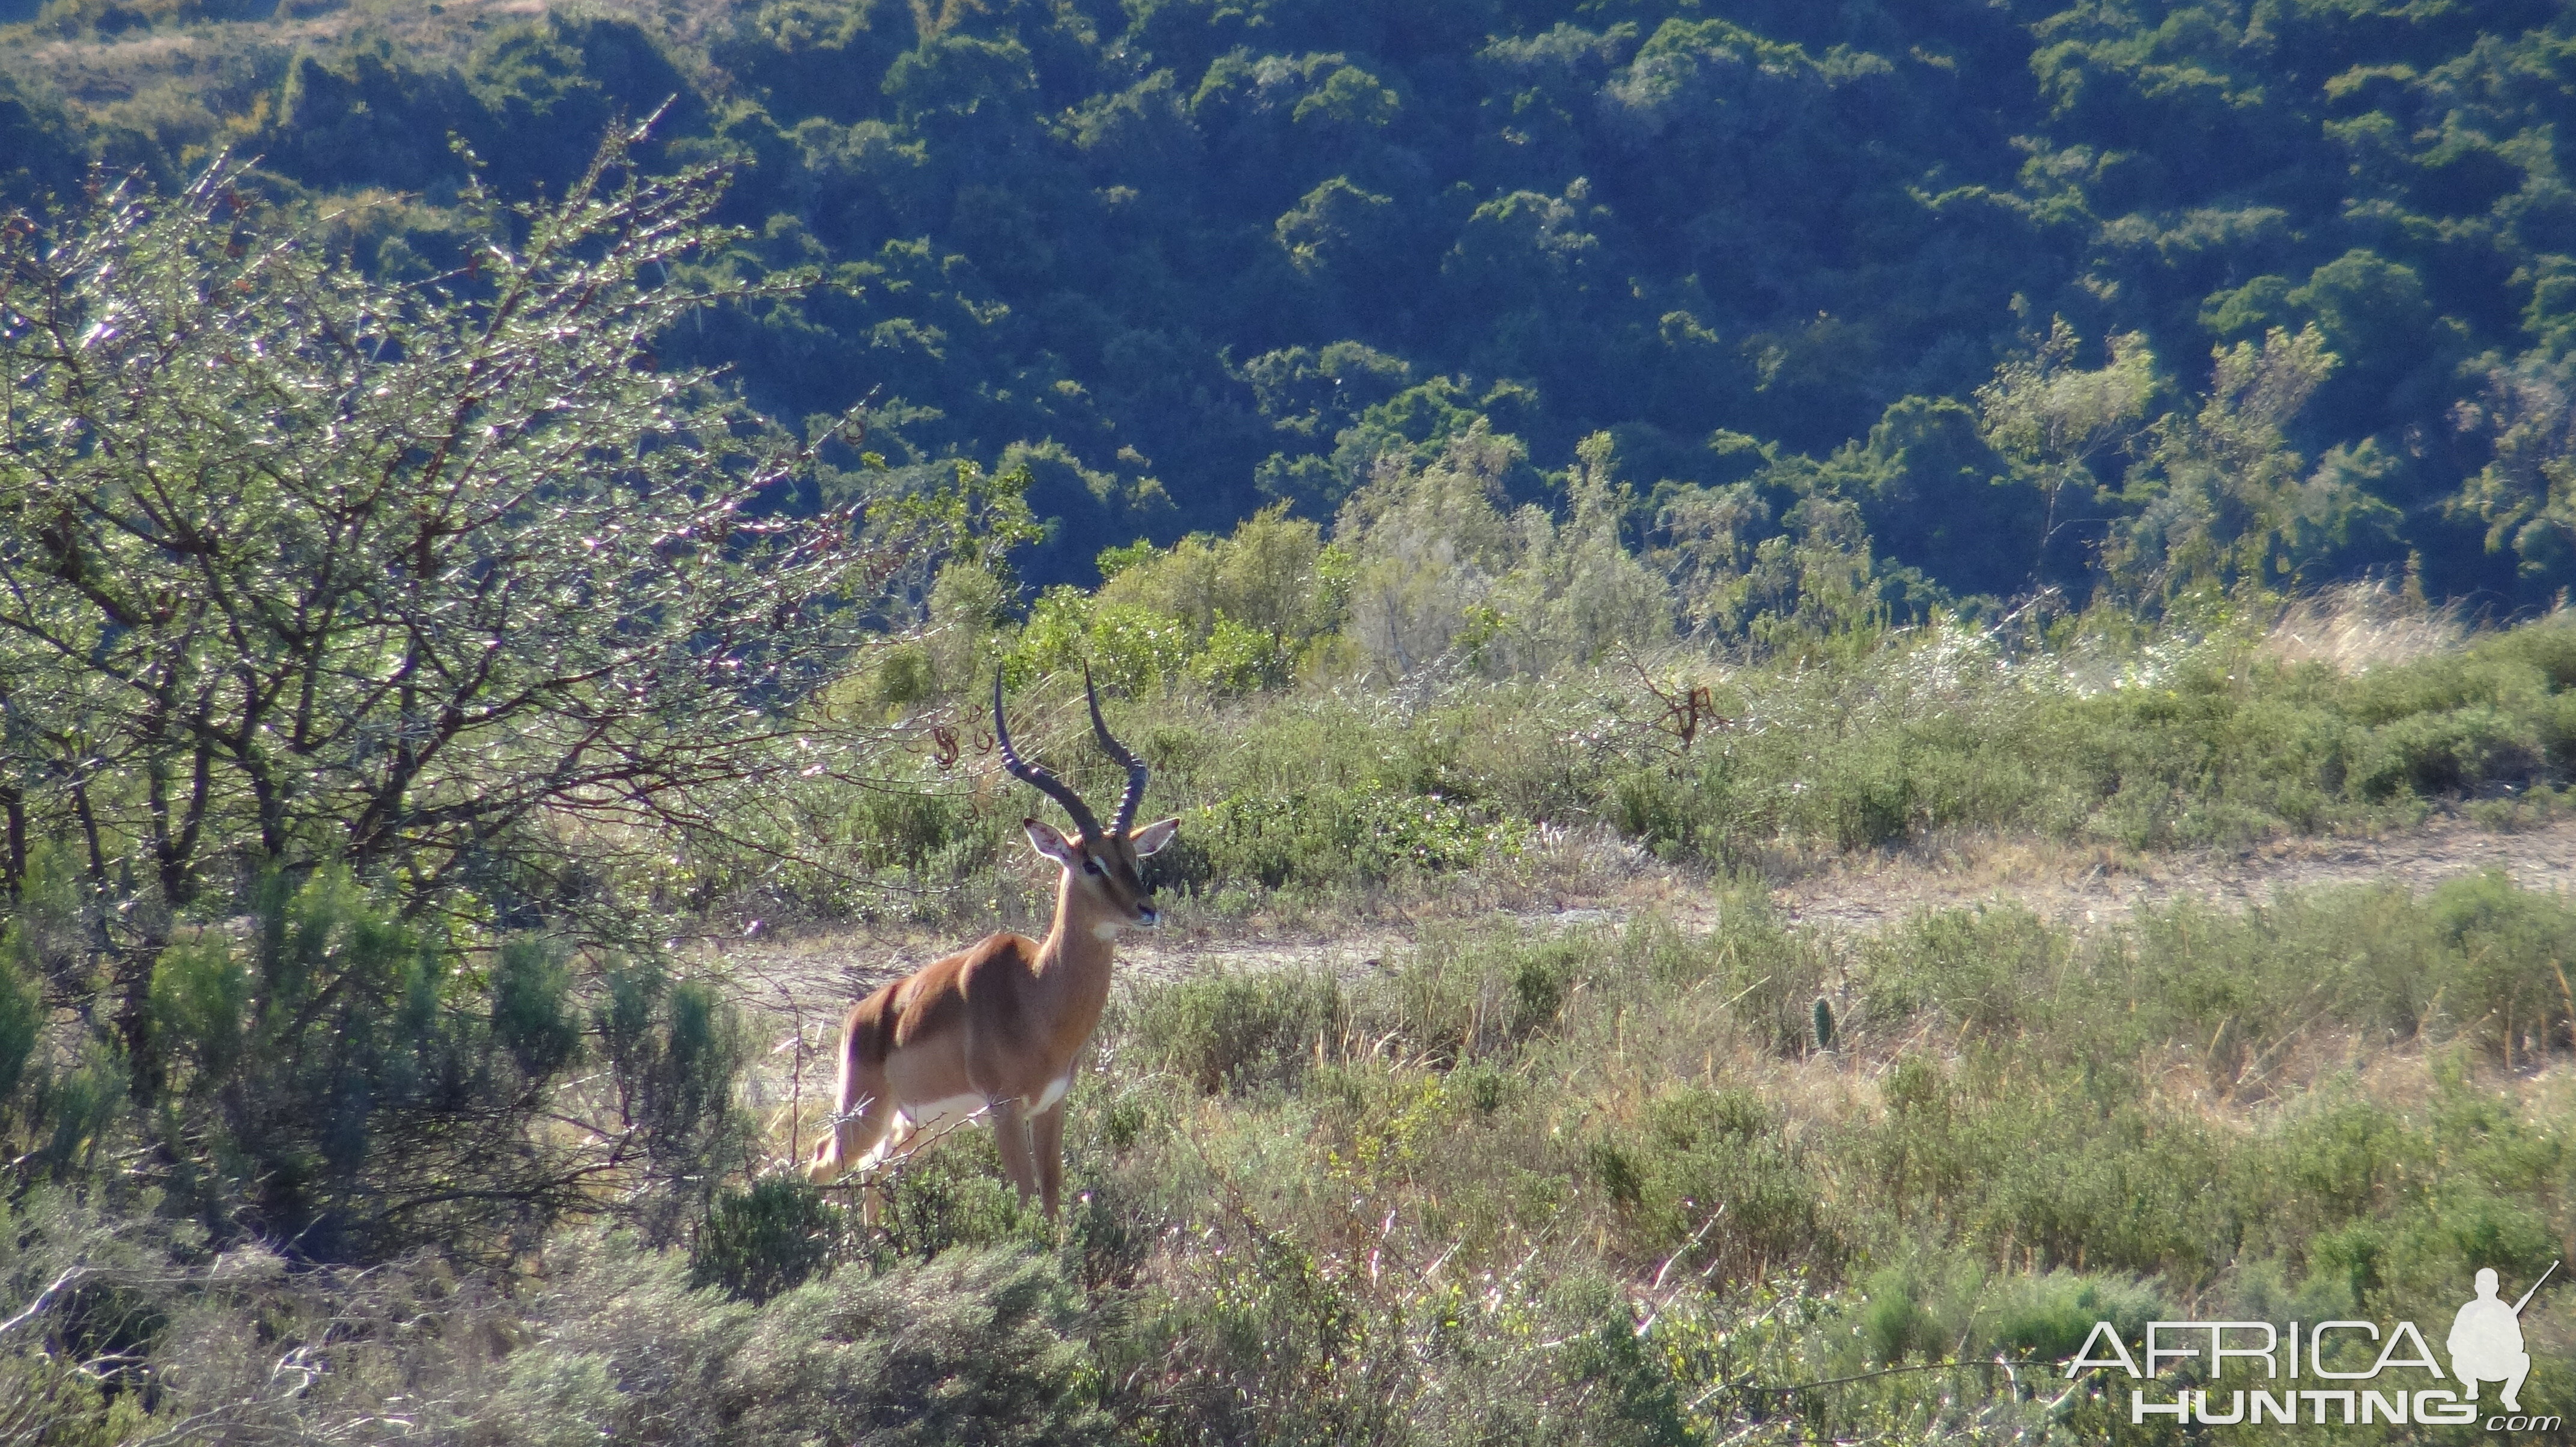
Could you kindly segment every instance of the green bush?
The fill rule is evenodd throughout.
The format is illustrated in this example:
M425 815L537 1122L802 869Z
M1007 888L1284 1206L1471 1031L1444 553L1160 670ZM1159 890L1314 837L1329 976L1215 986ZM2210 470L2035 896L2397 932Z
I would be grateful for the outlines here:
M692 1285L721 1287L728 1295L758 1304L800 1285L822 1268L832 1255L842 1213L827 1205L819 1191L799 1177L774 1175L761 1178L743 1190L718 1192L689 1242Z
M1509 1052L1558 1028L1589 966L1597 968L1598 942L1582 936L1549 937L1495 931L1434 938L1363 1009L1363 1028L1368 1034L1399 1041L1406 1055L1446 1064L1460 1064Z
M1642 1130L1608 1136L1586 1147L1604 1190L1622 1207L1620 1225L1630 1260L1668 1263L1714 1284L1751 1283L1799 1268L1821 1274L1838 1270L1845 1249L1824 1206L1822 1186L1766 1102L1749 1090L1682 1087L1649 1102Z
M44 1021L42 1001L33 982L22 978L17 962L20 951L15 928L0 938L0 1108L6 1108L24 1076L37 1046Z
M954 1132L936 1148L907 1160L885 1189L881 1221L883 1235L869 1245L871 1260L881 1265L905 1261L930 1261L949 1251L1029 1245L1042 1237L1044 1219L1035 1201L1024 1201L1003 1173L993 1132L980 1124Z
M492 1027L499 1042L510 1051L523 1077L534 1080L547 1079L570 1059L580 1043L578 1023L568 1007L573 975L558 947L538 937L518 936L505 941L498 952L491 979Z
M845 1270L781 1296L762 1312L721 1381L726 1436L755 1441L799 1440L809 1436L898 1447L915 1443L1084 1444L1098 1441L1108 1426L1085 1391L1081 1304L1049 1258L1007 1248L951 1251L933 1261L880 1275Z
M737 1168L750 1126L736 1106L735 1089L748 1049L738 1012L708 981L674 978L658 960L613 961L604 968L592 1025L616 1086L613 1115L641 1153L649 1178L670 1193L656 1200L662 1218L652 1223L654 1235L666 1239L680 1229L681 1212L707 1197L722 1172Z
M1638 1447L1695 1447L1703 1438L1693 1427L1672 1362L1644 1339L1626 1302L1605 1282L1587 1281L1567 1291L1567 1314L1589 1327L1568 1341L1563 1370L1567 1379L1581 1389L1575 1400L1578 1440Z
M1934 1252L1916 1251L1908 1261L1875 1271L1862 1287L1857 1329L1866 1359L1877 1363L1934 1362L1962 1357L1978 1345L1973 1315L1981 1274L1972 1264Z
M1173 1072L1204 1093L1247 1093L1266 1088L1296 1089L1315 1060L1340 1053L1347 1031L1347 1009L1337 982L1329 974L1283 970L1244 975L1205 975L1152 992L1125 1013L1124 1036L1130 1043L1124 1058L1129 1066Z
M240 1059L247 1022L245 1017L256 983L251 962L230 938L202 935L167 948L156 962L149 992L160 1043L177 1062L186 1061L200 1077L226 1080Z
M2170 1318L2171 1307L2152 1289L2132 1278L2086 1275L2061 1270L2013 1278L2002 1283L2001 1300L1993 1309L1991 1338L2015 1355L2055 1361L2073 1358L2099 1322L2109 1322L2124 1342L2141 1340L2148 1321Z
M2571 1026L2567 962L2576 958L2576 910L2563 900L2518 889L2501 870L2449 882L2434 889L2427 902L2430 927L2446 958L2435 988L2448 992L2448 1011L2498 1063L2509 1066L2544 1056L2563 1040L2576 1047L2576 1032Z
M2480 789L2525 787L2537 776L2543 759L2531 719L2507 716L2491 706L2481 705L2434 714L2419 714L2397 719L2373 731L2347 775L2349 785L2361 799L2376 803L2404 795L2432 798L2456 795Z
M1349 788L1309 788L1281 794L1234 793L1187 815L1181 835L1192 844L1195 882L1246 881L1271 889L1389 883L1455 871L1518 852L1527 835L1526 827L1509 820L1496 821L1469 802L1435 793L1417 794L1372 782Z
M1871 938L1862 949L1861 977L1864 1006L1873 1017L1901 1018L1933 1010L1961 1028L1985 1034L2009 1034L2025 1022L2048 1014L2068 941L2024 907L1999 905L1921 914Z
M493 1036L495 1019L528 1024L527 947L504 952L498 996L482 988L434 938L417 933L341 868L323 869L300 884L274 873L262 882L247 932L205 929L163 951L150 984L155 1033L156 1090L166 1092L150 1127L186 1166L171 1182L173 1195L212 1229L270 1232L326 1259L422 1240L564 1209L572 1194L525 1131L538 1094L569 1052L556 1052L544 1072L527 1076ZM549 1052L566 1043L559 1037L534 1042Z
M290 1242L295 1253L323 1263L431 1247L463 1255L502 1253L567 1215L619 1209L673 1232L743 1151L748 1135L733 1094L745 1053L733 1008L704 980L674 979L662 965L611 960L538 935L508 935L479 957L404 919L395 905L336 866L297 881L275 871L254 883L252 913L217 926L184 925L154 963L141 1051L122 1055L37 1011L35 995L1 974L0 1019L15 1075L0 1124L25 1175L75 1181L120 1153L154 1162L142 1176L164 1213L197 1221L220 1247L248 1237ZM46 927L32 914L15 922L8 937L21 957Z
M2277 1135L2282 1218L2276 1218L2269 1234L2281 1249L2294 1249L2301 1240L2321 1239L2350 1222L2379 1215L2397 1205L2406 1179L2433 1166L2425 1151L2433 1143L2404 1116L2368 1099L2346 1097L2311 1101L2282 1123Z
M1782 1056L1803 1055L1814 1041L1813 1001L1839 991L1847 968L1830 941L1818 932L1790 927L1778 916L1765 891L1740 880L1720 896L1720 914L1715 928L1697 941L1668 926L1631 929L1629 942L1649 946L1650 977L1666 984L1694 987L1697 997L1715 996L1738 1027L1767 1050Z

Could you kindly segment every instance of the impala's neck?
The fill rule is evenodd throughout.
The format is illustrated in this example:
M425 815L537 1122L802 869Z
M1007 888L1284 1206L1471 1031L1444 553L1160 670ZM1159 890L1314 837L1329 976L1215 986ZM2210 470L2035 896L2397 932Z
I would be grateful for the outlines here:
M1055 918L1038 951L1034 988L1038 1018L1046 1020L1054 1049L1077 1053L1097 1026L1110 992L1112 955L1118 922L1069 870L1059 887Z
M1115 939L1126 923L1081 885L1075 872L1066 869L1060 880L1053 923L1041 944L1039 970L1041 975L1078 994L1106 999Z

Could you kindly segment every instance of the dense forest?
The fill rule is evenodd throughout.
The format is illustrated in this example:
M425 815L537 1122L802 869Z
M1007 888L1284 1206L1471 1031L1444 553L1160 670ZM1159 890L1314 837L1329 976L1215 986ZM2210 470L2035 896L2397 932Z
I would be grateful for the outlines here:
M2566 177L2576 32L2549 3L1686 3L912 3L818 0L573 9L201 0L13 0L0 49L0 187L40 213L97 162L174 182L229 146L268 195L324 216L367 266L392 276L434 274L460 257L460 141L505 199L566 186L613 119L652 116L654 157L732 166L725 216L745 234L673 271L681 285L793 275L802 289L725 307L669 341L672 361L727 364L772 415L834 417L868 400L867 449L898 469L958 458L1028 471L1050 537L1021 560L1034 582L1089 582L1102 547L1226 527L1269 502L1326 522L1384 457L1419 461L1477 424L1515 444L1508 497L1557 507L1578 440L1607 433L1631 541L1720 526L1740 549L1821 532L1862 548L1890 609L2056 590L2150 607L2192 587L2282 586L2412 568L2426 591L2510 613L2576 583L2567 348L2576 334L2576 194Z

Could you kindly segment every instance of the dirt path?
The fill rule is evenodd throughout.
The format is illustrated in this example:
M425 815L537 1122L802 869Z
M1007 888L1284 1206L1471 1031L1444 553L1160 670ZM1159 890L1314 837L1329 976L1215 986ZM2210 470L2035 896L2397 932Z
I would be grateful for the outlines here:
M2149 855L2084 854L2028 844L1993 843L1836 865L1776 891L1775 899L1794 921L1862 933L1919 910L2007 898L2060 921L2105 922L2180 897L2199 897L2234 907L2263 901L2284 890L2392 881L2419 892L2454 878L2499 868L2527 889L2576 890L2576 819L2501 834L2457 820L2437 820L2410 831L2377 838L2312 838L2285 840L2248 852Z
M2109 923L2139 909L2189 895L2241 907L2285 890L2392 880L2418 890L2495 867L2536 890L2576 890L2576 819L2502 834L2453 820L2383 837L2289 840L2246 852L2130 855L2025 841L1963 840L1831 864L1774 888L1773 901L1792 922L1842 933L1866 933L1920 911L2008 899L2056 920L2083 925ZM1524 889L1513 904L1491 909L1430 898L1409 911L1338 922L1328 927L1208 922L1122 940L1119 965L1124 981L1167 980L1220 970L1238 973L1290 968L1325 969L1347 978L1366 977L1413 948L1427 931L1505 917L1536 928L1580 928L1654 909L1689 924L1712 917L1718 898L1704 885L1631 856L1620 869L1590 868L1576 887ZM963 942L931 929L880 929L776 940L729 942L715 948L753 996L783 1014L819 1023L865 991Z

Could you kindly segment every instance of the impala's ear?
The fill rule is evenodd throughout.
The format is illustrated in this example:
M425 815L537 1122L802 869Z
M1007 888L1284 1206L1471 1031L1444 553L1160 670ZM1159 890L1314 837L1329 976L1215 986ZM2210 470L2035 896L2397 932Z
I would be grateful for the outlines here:
M1034 818L1026 818L1023 823L1032 846L1041 854L1069 868L1076 864L1075 846L1052 825Z
M1130 842L1136 855L1140 857L1149 857L1166 847L1176 835L1179 821L1174 817L1160 820L1130 832Z

